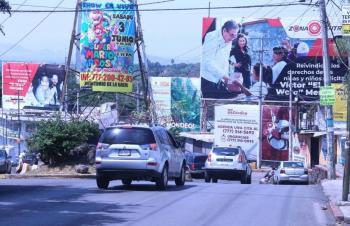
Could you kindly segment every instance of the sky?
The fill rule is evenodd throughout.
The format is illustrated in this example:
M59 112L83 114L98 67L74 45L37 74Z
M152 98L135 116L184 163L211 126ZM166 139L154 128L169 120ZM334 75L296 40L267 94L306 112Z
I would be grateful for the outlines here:
M70 12L60 13L23 13L17 12L10 17L6 14L0 14L0 20L5 32L5 36L0 34L0 61L20 61L40 63L64 63L68 54L69 43L72 30L74 13ZM146 48L146 53L151 61L158 61L163 64L170 64L170 60L174 59L176 63L194 63L200 61L201 43L202 18L208 16L209 10L178 11L141 11L141 21ZM319 20L319 13L318 8L306 6L287 6L282 7L233 9L222 9L210 10L210 16L220 18L236 18L241 21L248 17L259 18L298 17L313 17ZM147 3L158 2L162 0L139 0L140 9L198 8L200 7L207 8L210 2L210 7L233 6L262 5L293 2L298 0L246 0L242 1L234 0L177 0L157 4L141 5ZM58 9L74 9L76 0L10 0L10 4L13 9L28 10L51 10L54 6ZM336 7L342 5L343 0L334 0L337 6L330 1L327 7L329 17L341 17L340 10Z

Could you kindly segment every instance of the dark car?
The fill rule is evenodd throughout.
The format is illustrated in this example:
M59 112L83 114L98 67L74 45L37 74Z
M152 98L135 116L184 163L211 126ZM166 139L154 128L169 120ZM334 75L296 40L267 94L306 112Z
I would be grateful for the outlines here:
M11 172L11 156L8 156L6 150L2 149L0 149L0 173L5 173L10 174Z
M197 153L189 152L185 152L186 161L187 165L192 177L196 178L196 177L200 178L204 178L204 169L205 163L208 157L208 155L203 153Z

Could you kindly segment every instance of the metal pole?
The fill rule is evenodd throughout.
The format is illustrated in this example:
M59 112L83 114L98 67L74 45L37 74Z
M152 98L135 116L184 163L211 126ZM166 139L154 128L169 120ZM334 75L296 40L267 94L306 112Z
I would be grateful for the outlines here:
M5 124L5 132L6 130L5 134L6 140L5 138L5 143L7 146L7 127L8 117L7 113L5 113L6 117Z
M4 115L3 108L3 104L2 107L2 118L1 116L2 121L3 139L2 138L3 142L3 147L5 147L5 125L4 127L5 123Z
M288 144L289 142L288 149L289 147L288 152L289 150L288 155L289 153L288 157L289 161L291 161L293 160L292 151L292 142L293 136L292 138L293 133L292 128L292 119L293 121L292 114L292 95L293 97L292 88L292 73L288 73L290 74L289 79L289 139Z
M77 115L79 115L79 111L80 113L79 108L79 102L80 94L80 90L78 90L77 93L77 100L76 107L77 107L76 111Z
M74 19L73 26L69 48L68 58L66 64L66 68L64 82L63 89L61 97L61 106L62 108L64 103L66 105L67 87L67 83L68 79L69 69L71 61L72 56L73 46L76 34L76 28L77 20L79 9L80 3L79 5L80 0L77 0L76 4L75 13ZM67 111L67 107L65 107L66 110L64 111Z
M21 141L20 134L21 136L21 127L20 112L20 104L19 91L17 91L17 97L18 109L18 113L17 111L18 115L17 117L18 121L18 156L19 156L21 151L20 147Z
M152 124L157 123L157 115L155 111L156 106L153 97L152 90L148 76L149 69L148 65L147 54L146 56L145 46L144 42L142 29L141 24L140 11L139 13L138 7L137 0L131 0L135 5L136 9L137 21L138 39L136 44L141 45L144 64L145 69L144 71L145 85L147 88L148 93L149 107L151 118L151 122ZM141 44L138 44L138 41L141 41ZM139 64L143 63L142 62L139 61Z
M260 45L261 43L259 54L259 59L260 63L259 74L260 90L259 91L259 146L257 156L257 168L260 168L261 166L262 147L263 140L262 142L263 134L262 129L263 129L262 125L263 113L263 102L262 89L263 65L263 52L264 54L263 45L263 38L260 38Z
M325 106L326 116L327 151L327 179L336 179L335 171L334 150L334 136L333 109L331 105ZM319 0L322 29L322 36L323 62L324 82L324 86L331 86L330 75L330 66L329 57L327 25L326 9L324 0Z
M208 13L208 17L210 17L211 6L211 2L209 1Z

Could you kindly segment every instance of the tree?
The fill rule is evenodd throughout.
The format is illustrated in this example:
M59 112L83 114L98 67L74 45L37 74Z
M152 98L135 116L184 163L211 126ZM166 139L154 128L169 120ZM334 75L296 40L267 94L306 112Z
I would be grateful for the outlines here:
M47 121L40 121L38 125L37 130L28 141L28 144L31 152L40 153L43 161L51 165L57 163L63 163L71 160L72 154L71 150L84 143L85 143L99 135L99 131L97 126L87 121L82 121L76 120L67 122L58 117L57 118L51 119Z
M0 11L4 13L8 13L11 17L11 8L8 2L4 0L0 0ZM3 30L3 26L1 25L0 25L0 31L4 36L5 34Z

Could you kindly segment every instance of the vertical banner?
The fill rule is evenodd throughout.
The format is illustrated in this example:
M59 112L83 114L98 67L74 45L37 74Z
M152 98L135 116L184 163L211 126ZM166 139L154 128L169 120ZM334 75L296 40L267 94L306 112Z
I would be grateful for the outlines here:
M214 140L214 144L216 145L228 147L231 146L241 146L245 152L249 160L257 160L257 156L259 147L259 105L235 105L223 105L215 107L215 117Z
M199 131L200 123L200 82L198 78L167 77L151 77L151 82L153 94L153 98L155 102L158 119L159 123L169 128L177 128L183 131Z
M289 121L290 123L289 115L289 111L288 107L280 106L263 106L263 123L262 152L262 160L284 161L288 160L289 138ZM292 115L293 118L292 123L293 126L295 112L293 110ZM293 134L294 137L297 138L297 134ZM301 145L294 144L295 148L296 147Z
M347 92L348 92L345 85L343 84L332 84L335 90L335 102L333 106L333 110L334 116L333 114L334 120L334 121L339 122L346 122L347 120Z
M160 124L164 124L168 121L171 120L171 77L151 77L150 80L152 88L153 100L154 100L157 114L158 120Z
M35 108L53 110L58 110L60 104L60 99L65 72L65 68L63 65L45 64L22 63L18 62L5 62L2 66L2 100L3 108L8 109L18 109L18 100L20 109L27 108Z
M122 2L116 3L109 1L82 1L82 13L81 36L80 42L81 60L80 87L91 86L93 91L118 92L131 92L133 79L132 75L133 71L133 62L135 39L135 4L126 4Z

